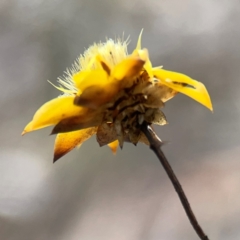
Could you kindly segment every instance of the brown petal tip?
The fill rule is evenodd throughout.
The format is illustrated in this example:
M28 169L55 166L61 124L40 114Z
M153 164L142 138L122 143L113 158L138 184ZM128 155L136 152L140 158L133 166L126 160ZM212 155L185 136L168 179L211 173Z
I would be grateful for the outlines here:
M58 133L55 129L54 127L49 135L51 136L52 135L58 134Z
M23 136L28 132L24 130L23 131L21 134L21 136Z
M63 152L59 153L54 153L53 162L54 163L66 154L68 152L62 153Z

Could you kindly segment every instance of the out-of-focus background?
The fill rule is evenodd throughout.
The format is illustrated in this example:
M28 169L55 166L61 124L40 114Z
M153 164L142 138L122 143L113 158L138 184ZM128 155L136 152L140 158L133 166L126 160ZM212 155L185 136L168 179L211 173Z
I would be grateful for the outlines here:
M48 83L47 79L55 83L57 79L92 42L104 41L106 37L130 36L129 53L134 48L140 31L144 28L142 45L149 49L151 59L154 65L163 65L167 69L183 72L204 83L208 89L213 101L214 114L189 98L179 95L167 103L164 110L170 125L155 128L161 139L172 142L163 148L186 192L197 218L210 239L227 240L240 239L240 96L240 9L238 0L201 0L147 0L105 0L101 1L87 0L53 1L33 0L0 0L0 165L0 240L7 240L147 240L177 240L181 239L194 240L198 239L189 222L170 182L157 159L148 147L140 144L136 147L127 143L114 157L107 147L100 148L94 138L83 144L79 150L74 150L53 165L52 159L54 136L49 136L50 128L21 137L20 135L24 127L31 119L35 111L45 102L58 96L59 92Z

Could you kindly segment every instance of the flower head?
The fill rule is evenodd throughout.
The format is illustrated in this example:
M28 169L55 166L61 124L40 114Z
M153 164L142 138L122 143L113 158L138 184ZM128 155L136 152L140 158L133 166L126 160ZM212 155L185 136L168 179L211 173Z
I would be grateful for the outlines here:
M32 120L25 128L22 134L53 125L52 134L57 134L54 151L54 162L58 159L74 148L81 145L87 139L96 134L98 143L102 146L107 144L115 153L119 143L121 148L124 142L130 142L134 144L141 142L148 144L148 141L140 130L140 126L144 121L153 124L163 125L167 123L165 116L160 109L164 106L164 103L180 92L188 96L212 110L212 105L208 92L203 84L183 74L165 70L160 67L153 67L149 58L148 49L141 49L141 33L135 50L129 55L127 51L127 42L119 39L115 41L109 39L104 43L95 44L84 52L70 70L67 71L67 76L63 79L59 79L59 86L54 86L58 89L63 92L63 95L48 102L41 106L34 115Z

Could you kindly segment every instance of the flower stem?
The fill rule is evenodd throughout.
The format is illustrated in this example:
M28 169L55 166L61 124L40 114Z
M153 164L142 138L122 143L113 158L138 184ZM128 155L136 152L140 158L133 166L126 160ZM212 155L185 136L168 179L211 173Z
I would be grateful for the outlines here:
M165 170L173 185L179 197L187 216L194 229L201 240L210 240L207 236L203 231L196 218L193 212L186 196L183 190L181 185L176 176L167 159L161 149L161 146L164 144L156 134L148 123L144 122L141 126L141 131L144 133L148 140L150 144L150 148L154 151Z

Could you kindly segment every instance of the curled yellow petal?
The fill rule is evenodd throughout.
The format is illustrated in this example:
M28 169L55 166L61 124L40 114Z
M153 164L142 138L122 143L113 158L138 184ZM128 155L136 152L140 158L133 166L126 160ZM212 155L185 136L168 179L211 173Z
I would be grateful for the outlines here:
M134 78L134 77L138 75L143 68L145 61L138 57L128 57L115 66L111 74L112 77L117 80L128 79Z
M116 141L114 141L108 144L108 145L114 154L116 154L119 143L117 139Z
M117 93L119 90L119 83L115 81L115 82L110 83L105 85L94 85L90 86L83 91L80 95L75 97L74 103L77 105L87 107L93 109L97 109L106 103L110 102Z
M96 128L87 128L89 129L85 129L72 132L58 134L55 140L54 153L54 157L53 162L57 161L60 158L69 152L76 147L81 145L82 143L88 139L94 134L96 133Z
M96 85L104 86L105 85L109 83L109 81L108 74L103 70L89 70L85 71L82 71L77 73L73 75L73 80L75 84L75 86L80 90L80 94L82 92L89 87Z
M161 83L175 90L188 96L196 101L200 103L212 111L213 109L210 97L207 90L204 85L200 82L196 81L185 75L180 73L168 71L163 69L153 69L153 73L155 77L159 79Z
M32 131L49 126L57 124L57 123L63 119L79 115L88 109L86 109L76 106L73 104L74 100L74 96L61 96L63 97L56 98L46 103L39 108L33 117L32 121L26 126L22 134Z
M83 71L78 73L73 76L73 79L77 88L79 89L79 95L75 97L74 103L77 105L87 107L94 109L98 108L101 105L106 103L112 99L114 95L118 92L119 84L118 82L108 76L108 72L103 69L99 70Z

